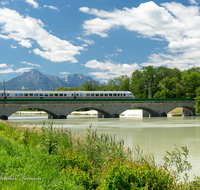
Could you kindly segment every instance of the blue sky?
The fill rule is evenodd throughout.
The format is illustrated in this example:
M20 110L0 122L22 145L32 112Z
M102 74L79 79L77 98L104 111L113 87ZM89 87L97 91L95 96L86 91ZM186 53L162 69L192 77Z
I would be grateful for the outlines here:
M47 0L0 0L0 82L4 79L7 81L14 77L19 75L32 69L36 69L43 73L57 76L62 78L69 74L84 74L102 82L121 75L126 75L131 76L132 72L145 66L152 65L156 67L163 66L171 68L177 67L182 70L194 67L200 67L200 0L188 0L166 1L157 0L153 1L111 0L67 0L63 1Z

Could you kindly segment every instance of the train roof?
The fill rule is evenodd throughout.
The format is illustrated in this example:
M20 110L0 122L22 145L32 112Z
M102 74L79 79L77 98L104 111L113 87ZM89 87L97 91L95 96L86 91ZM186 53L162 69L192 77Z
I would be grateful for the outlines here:
M75 93L73 92L78 93L132 93L129 91L22 91L10 90L6 90L5 92L8 93ZM0 91L1 93L4 92L3 90L2 90Z

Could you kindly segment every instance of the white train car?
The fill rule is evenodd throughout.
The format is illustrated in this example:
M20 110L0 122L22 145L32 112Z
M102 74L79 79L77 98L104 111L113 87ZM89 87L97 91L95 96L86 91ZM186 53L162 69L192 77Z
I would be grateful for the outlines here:
M112 98L114 99L115 98L135 98L135 97L131 92L127 91L75 91L75 98L79 99L84 98L91 99L106 98L110 98L108 99Z
M4 91L0 91L0 99L45 99L106 99L130 98L135 98L135 97L131 92L127 91L5 91L5 95L4 96Z

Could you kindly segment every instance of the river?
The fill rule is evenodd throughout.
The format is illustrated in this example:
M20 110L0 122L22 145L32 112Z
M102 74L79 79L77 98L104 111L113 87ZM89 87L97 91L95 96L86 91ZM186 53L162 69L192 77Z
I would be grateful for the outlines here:
M194 117L190 116L184 117L164 117L152 118L132 117L110 118L97 118L97 116L68 116L68 119L56 120L48 120L46 115L36 116L20 116L14 115L9 118L9 122L15 124L15 123L24 125L25 124L32 126L33 125L41 126L43 121L48 124L48 123L53 122L54 127L65 127L69 128L74 132L81 134L85 133L91 124L93 130L97 129L98 133L104 133L112 135L115 135L117 139L123 139L126 146L133 147L139 145L144 153L153 153L157 164L163 164L163 158L168 150L170 153L174 148L174 143L179 147L183 146L187 146L189 150L189 160L193 167L189 174L191 180L193 175L197 175L200 176L200 117Z

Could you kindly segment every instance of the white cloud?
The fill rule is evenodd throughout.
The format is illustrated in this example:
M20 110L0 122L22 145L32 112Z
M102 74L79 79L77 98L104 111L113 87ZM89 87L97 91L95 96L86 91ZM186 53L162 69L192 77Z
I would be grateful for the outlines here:
M30 67L28 68L22 68L15 70L11 69L13 68L9 68L2 70L0 70L0 73L8 74L9 73L22 73L30 71L30 70L34 68Z
M47 5L42 6L45 8L48 8L59 11L59 9L57 7L49 5L50 6Z
M0 64L0 68L7 67L7 64L3 63L4 64Z
M107 60L104 62L100 62L96 60L90 60L83 66L93 69L97 70L95 72L91 72L90 75L94 75L96 79L100 79L104 81L104 80L108 80L108 79L116 77L120 75L126 75L130 76L134 70L139 69L139 66L135 63L130 65L128 64L119 64L113 63L109 60Z
M17 47L18 46L10 45L12 49L16 49Z
M31 66L40 67L41 69L41 66L40 65L27 62L21 62L19 63L25 64Z
M66 75L71 74L68 72L63 71L65 72L59 72L59 74Z
M9 5L9 2L7 1L2 1L1 4L4 5Z
M84 39L80 37L77 37L78 40L83 41L87 44L92 45L94 44L94 41L90 39Z
M189 0L190 5L191 4L193 4L197 5L198 3L194 0Z
M81 10L79 11L86 13L87 13L91 10L87 7L82 7L78 9Z
M44 30L44 25L41 20L32 18L28 16L24 17L14 10L11 10L6 8L0 9L0 23L1 29L0 34L0 38L7 39L12 39L19 42L23 46L28 48L32 46L29 39L32 39L36 41L40 47L32 50L37 55L54 62L60 62L69 61L73 63L77 62L76 58L74 58L75 55L80 54L79 50L84 50L84 48L80 46L75 46L66 40L62 40Z
M31 40L27 40L23 39L17 44L19 44L24 47L28 48L32 47L32 45L30 41Z
M162 53L154 54L150 55L148 61L142 64L143 66L147 65L151 65L158 66L164 65L168 67L176 67L183 69L191 67L191 65L195 66L200 67L200 58L199 54L200 50L200 10L198 6L194 5L198 3L194 0L190 0L190 3L195 4L192 6L185 6L180 3L170 2L172 3L163 3L159 6L152 1L140 4L140 6L135 8L124 8L121 10L115 9L111 12L102 10L92 9L85 7L80 8L79 10L85 13L94 15L96 18L90 20L86 20L83 25L84 30L86 35L96 34L102 37L108 37L109 30L114 29L119 29L121 26L130 31L137 32L140 36L154 40L166 41L169 44L163 49L166 53Z
M117 49L118 52L122 52L124 50L120 49Z
M32 0L24 0L35 8L39 8L39 5L36 1Z

